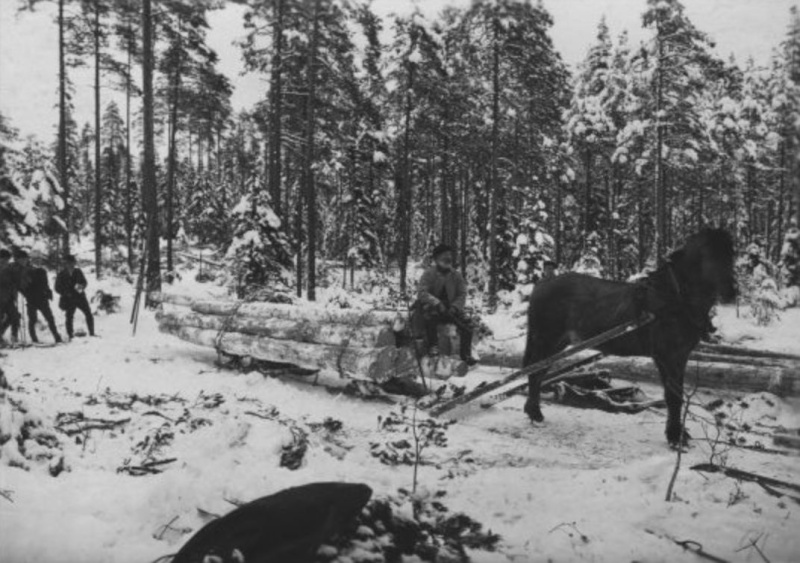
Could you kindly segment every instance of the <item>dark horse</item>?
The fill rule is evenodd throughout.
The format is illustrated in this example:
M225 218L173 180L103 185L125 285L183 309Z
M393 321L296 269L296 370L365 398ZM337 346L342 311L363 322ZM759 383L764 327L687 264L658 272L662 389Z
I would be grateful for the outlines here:
M657 365L665 391L668 414L666 433L670 445L679 445L684 439L681 415L684 375L690 353L711 328L709 312L716 301L730 302L735 296L734 249L731 236L723 229L705 229L687 239L683 247L672 253L664 263L644 280L634 283L608 281L581 274L570 273L539 283L532 294L528 316L528 336L523 365L527 366L550 356L572 344L638 318L647 311L656 317L651 324L613 340L599 347L600 351L611 355L652 357ZM524 411L534 421L544 420L540 407L540 385L542 376L529 376L529 395Z

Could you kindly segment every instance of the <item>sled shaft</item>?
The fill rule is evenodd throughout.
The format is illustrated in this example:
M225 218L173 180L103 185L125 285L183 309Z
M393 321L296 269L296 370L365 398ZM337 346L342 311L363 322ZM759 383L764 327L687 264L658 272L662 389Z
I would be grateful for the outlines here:
M430 410L432 416L438 416L458 406L472 401L477 398L488 394L516 380L545 372L558 362L568 358L584 350L596 347L625 334L629 333L650 323L654 319L653 315L648 313L639 319L619 325L595 336L582 341L571 347L513 373L500 380L486 384L451 400L436 406Z

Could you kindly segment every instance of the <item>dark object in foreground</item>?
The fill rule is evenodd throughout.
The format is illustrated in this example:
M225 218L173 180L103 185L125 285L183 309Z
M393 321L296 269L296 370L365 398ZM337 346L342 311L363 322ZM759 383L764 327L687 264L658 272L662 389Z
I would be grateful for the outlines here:
M575 273L566 274L538 284L531 297L528 315L528 334L523 366L529 366L545 360L572 344L586 341L596 335L649 313L655 317L654 321L641 329L598 345L598 350L608 355L652 357L659 369L668 410L666 433L668 442L673 445L681 444L685 438L681 416L685 370L690 353L711 330L709 312L717 300L730 301L736 296L733 241L730 234L721 229L705 229L688 238L684 246L670 255L657 270L640 283L613 282ZM529 397L524 410L532 420L540 421L544 419L540 406L540 390L542 382L548 375L544 372L529 375Z
M467 563L472 560L469 551L491 552L497 550L501 537L464 513L452 512L446 507L444 493L440 491L428 498L414 498L410 492L400 489L398 495L371 500L349 529L345 529L323 545L315 561L319 563L333 561L386 562L411 561L437 563Z
M311 561L323 541L337 533L357 517L372 495L372 490L367 485L332 482L322 482L286 489L273 495L263 497L241 506L224 516L209 523L192 536L175 556L171 563L202 563L206 556L217 556L224 563L235 561L281 563L302 563Z

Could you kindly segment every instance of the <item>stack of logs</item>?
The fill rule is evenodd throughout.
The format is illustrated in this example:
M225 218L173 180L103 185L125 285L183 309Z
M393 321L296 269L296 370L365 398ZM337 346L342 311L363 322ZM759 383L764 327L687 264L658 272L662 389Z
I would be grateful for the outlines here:
M262 302L238 302L215 300L199 300L180 295L160 293L150 297L163 305L156 318L161 331L202 346L212 347L229 356L246 357L277 364L288 364L312 370L323 370L382 383L395 379L414 380L421 376L445 379L451 375L463 375L466 371L464 364L445 357L436 362L418 361L411 347L398 347L398 335L405 327L404 316L395 311L367 311L351 309L333 309Z

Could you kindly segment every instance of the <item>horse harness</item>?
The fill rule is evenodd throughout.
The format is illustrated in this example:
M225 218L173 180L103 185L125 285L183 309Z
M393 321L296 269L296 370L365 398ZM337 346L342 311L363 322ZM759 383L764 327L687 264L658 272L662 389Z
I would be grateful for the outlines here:
M640 282L635 300L637 309L637 315L641 316L644 312L650 312L657 316L662 312L671 308L676 309L678 314L685 319L704 337L715 330L709 318L698 318L685 298L685 292L675 271L673 263L667 258L664 262L668 276L671 291L667 292L653 283L653 278L649 276ZM648 299L648 292L655 294L655 306L651 306Z

